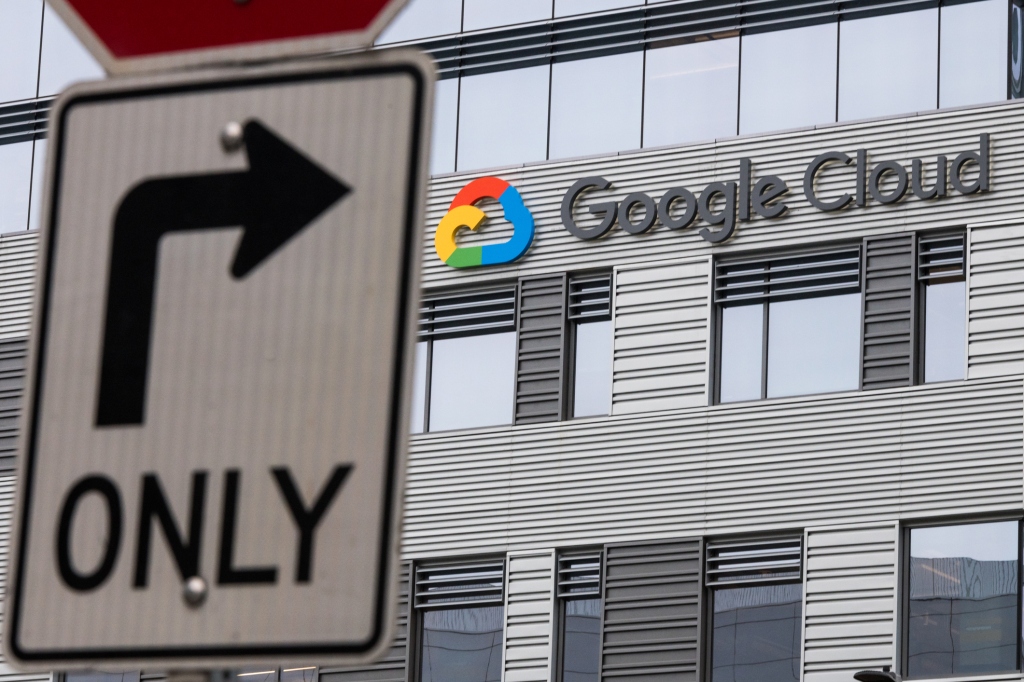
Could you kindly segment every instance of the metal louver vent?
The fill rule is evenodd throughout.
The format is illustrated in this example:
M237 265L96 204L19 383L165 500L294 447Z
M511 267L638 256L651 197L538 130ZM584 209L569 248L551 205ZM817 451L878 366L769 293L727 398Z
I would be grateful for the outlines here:
M963 277L965 272L965 241L963 233L921 237L918 244L918 279L923 281Z
M13 103L0 106L0 145L9 144L44 138L46 134L49 111L54 98L50 97Z
M773 2L758 0L731 0L722 2L678 0L626 10L560 18L515 27L477 31L415 43L436 59L441 79L508 69L621 53L700 39L734 36L739 32L763 32L889 13L910 11L934 6L934 0L860 0L854 3L835 0L784 0Z
M802 576L802 536L797 536L770 538L712 541L707 544L706 555L706 584L766 583L797 579Z
M611 313L611 278L610 274L574 277L570 280L569 289L569 297L568 316L570 320L608 319Z
M797 296L820 295L859 292L861 285L861 250L860 245L845 248L747 260L729 260L715 264L715 303L751 303Z
M470 562L439 564L417 565L415 569L415 604L416 608L454 606L465 604L502 604L504 600L504 581L505 567L503 558Z
M516 286L506 287L423 297L420 310L420 328L419 335L420 339L491 332L514 331L516 322Z
M563 553L558 557L557 596L563 598L567 598L598 595L600 592L602 553L600 549L587 550Z

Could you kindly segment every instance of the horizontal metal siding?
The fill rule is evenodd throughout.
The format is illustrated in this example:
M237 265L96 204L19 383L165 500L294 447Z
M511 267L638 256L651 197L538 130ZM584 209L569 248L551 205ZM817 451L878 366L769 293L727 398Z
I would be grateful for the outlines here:
M831 241L922 229L959 227L984 220L1016 217L1024 198L1024 138L1019 134L1024 102L1016 101L972 108L845 124L836 124L759 136L730 137L701 143L489 170L517 187L535 219L537 232L532 248L521 260L508 265L466 270L447 267L436 255L433 245L434 231L455 195L468 181L483 174L478 171L436 177L431 181L422 246L425 284L428 288L590 268L612 267L653 261ZM634 237L617 228L600 240L582 241L571 236L560 223L562 197L575 180L589 176L603 176L615 185L609 192L595 192L580 204L582 214L588 204L608 198L620 200L632 192L647 192L657 199L669 188L681 185L699 193L709 182L737 180L740 157L752 158L754 178L777 174L788 183L787 214L777 219L759 218L738 224L733 238L715 247L699 237L700 219L688 230L671 231L658 224L650 233ZM862 147L869 151L869 163L893 159L908 166L910 158L921 157L929 174L934 171L935 156L976 150L981 132L991 132L992 191L965 197L955 193L942 199L923 201L909 193L900 203L883 205L869 199L867 208L851 205L840 211L828 213L813 209L802 195L803 172L816 155L833 149L851 154ZM828 171L819 186L821 196L830 198L855 187L853 167ZM483 206L494 219L483 226L478 235L460 234L460 241L477 243L505 238L500 208Z
M804 682L849 682L856 671L867 669L879 669L884 665L894 665L895 647L897 524L891 522L874 525L807 530L807 562L805 591Z
M554 568L554 550L543 550L530 552L516 552L508 554L508 585L506 601L506 629L503 682L545 682L550 679L553 625Z
M1019 377L738 404L647 415L572 421L553 425L475 430L458 434L428 434L412 437L402 546L407 557L440 556L472 551L499 551L674 537L727 531L785 529L815 525L1016 509L1022 506L1024 391Z
M35 231L26 231L0 235L0 340L24 337L28 334L32 305L35 277L35 267L39 233Z
M1022 373L1024 369L1024 222L990 227L976 227L969 230L968 327L968 377L973 378Z
M711 268L707 256L682 262L660 263L616 269L614 281L614 313L613 414L627 414L707 405L707 368L708 314Z
M25 384L27 353L27 338L0 341L0 474L14 470L19 421Z

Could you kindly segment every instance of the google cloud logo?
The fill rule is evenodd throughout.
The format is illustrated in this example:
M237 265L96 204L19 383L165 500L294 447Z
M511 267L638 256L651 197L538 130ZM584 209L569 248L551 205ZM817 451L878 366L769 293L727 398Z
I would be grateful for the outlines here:
M505 181L495 177L484 177L472 181L457 194L438 226L435 235L435 249L441 260L451 267L463 268L510 263L521 257L529 248L534 238L535 224L531 212L526 208L519 192ZM485 198L497 199L502 206L504 218L512 224L514 229L512 237L504 243L480 246L460 247L456 245L455 234L463 227L476 231L488 216L474 204Z

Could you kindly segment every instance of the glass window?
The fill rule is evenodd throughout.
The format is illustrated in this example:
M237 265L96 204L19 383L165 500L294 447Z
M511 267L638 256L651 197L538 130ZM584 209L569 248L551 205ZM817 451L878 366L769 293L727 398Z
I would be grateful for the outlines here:
M546 159L550 66L539 66L466 77L462 78L459 108L458 153L458 171L516 164Z
M1019 524L1015 521L910 529L909 606L907 617L907 668L909 677L930 677L983 674L1017 670L1018 592L1019 551L1018 544Z
M33 143L27 141L18 143L0 145L0 233L27 230L31 188Z
M589 599L566 599L561 601L561 623L562 631L560 644L561 648L559 659L560 667L560 675L559 682L599 682L600 646L600 632L602 613L602 602L599 597Z
M951 282L928 282L924 288L925 322L924 345L924 367L925 382L959 380L964 378L965 362L966 284L963 280Z
M861 300L860 293L782 301L773 301L769 304L768 337L767 397L780 397L849 390L856 390L859 385Z
M42 16L43 12L42 0L0 0L0 63L4 75L0 80L0 102L4 102L32 98L36 96Z
M644 4L644 0L555 0L554 13L555 17L568 16L578 14L603 11L642 5Z
M64 675L65 682L139 682L140 678L140 672L107 673L98 671L79 671L77 672L69 672Z
M941 108L1005 100L1007 96L1008 22L1007 3L1003 0L986 0L979 2L942 6L941 29L939 100Z
M497 333L433 340L431 356L429 429L433 431L510 424L513 418L516 354L516 332Z
M39 229L42 211L42 192L44 183L47 143L47 139L37 139L34 144L31 179L30 206L28 229Z
M643 146L649 147L712 139L737 134L736 118L739 70L739 38L728 38L648 50L646 54L643 135Z
M839 90L838 119L842 121L875 117L934 109L937 105L938 59L938 8L841 22L839 44Z
M431 152L430 169L431 174L447 173L455 171L455 165L458 111L459 79L454 78L437 81L435 89L435 102L433 124L433 135Z
M575 349L573 395L573 417L608 415L611 411L613 347L613 326L610 320L580 323L575 325Z
M552 0L465 0L463 18L465 31L469 31L536 21L550 19L552 14Z
M550 133L549 155L551 159L597 154L639 148L641 137L641 117L643 94L643 52L637 52L553 64L552 68Z
M763 680L774 682L797 682L800 678L800 665L802 584L780 584L718 589L713 591L713 605L712 682L729 682Z
M504 608L500 606L430 610L422 612L422 628L420 666L420 682L499 682L502 676Z
M462 0L410 0L406 6L382 33L376 42L380 44L418 40L443 35L457 33L461 30L462 16Z
M806 126L835 120L836 96L836 71L838 23L826 24L743 36L742 50L743 63L740 96L740 134L746 134Z
M429 342L425 341L416 342L410 414L410 433L416 434L425 431L427 373L429 365Z
M730 306L721 309L721 325L720 376L719 381L720 403L759 399L762 394L762 380L764 304Z
M104 72L101 66L90 54L56 13L47 5L44 14L42 44L39 71L39 97L57 94L74 82L104 78Z

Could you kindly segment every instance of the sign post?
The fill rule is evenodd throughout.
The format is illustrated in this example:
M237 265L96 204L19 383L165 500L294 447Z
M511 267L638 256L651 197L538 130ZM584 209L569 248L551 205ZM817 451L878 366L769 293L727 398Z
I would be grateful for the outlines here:
M388 648L397 600L398 539L411 364L414 342L433 75L429 59L410 51L386 51L280 66L226 69L122 79L74 87L59 98L52 115L47 194L21 447L17 521L4 632L5 653L21 668L40 669L153 667L213 669L255 663L351 663L368 661ZM86 15L100 4L67 0Z

